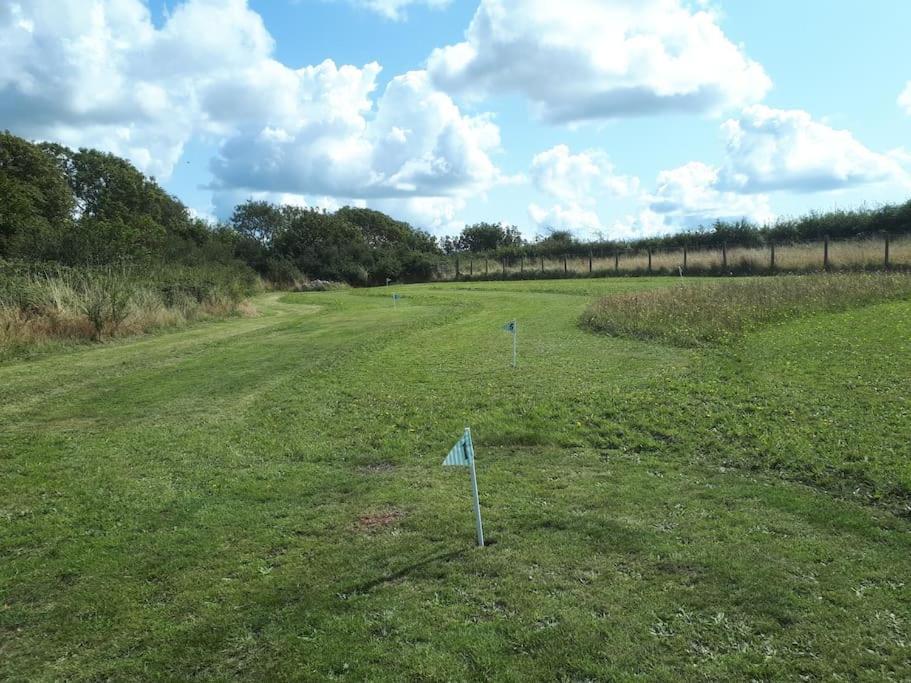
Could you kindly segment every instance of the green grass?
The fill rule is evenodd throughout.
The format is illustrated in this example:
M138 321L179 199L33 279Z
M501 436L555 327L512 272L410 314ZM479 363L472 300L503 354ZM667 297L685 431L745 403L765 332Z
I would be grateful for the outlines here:
M768 324L820 312L835 312L892 300L911 300L911 274L878 272L862 274L822 274L722 281L709 285L688 283L655 291L613 293L599 299L588 308L582 318L584 324L593 330L607 334L657 340L684 346L696 346L728 341Z
M671 286L669 279L410 286L395 310L387 289L260 297L261 315L0 366L0 679L594 680L907 679L911 676L911 519L911 468L908 447L911 302L895 302L776 323L722 348L687 349L588 333L577 322L593 298L610 293ZM495 545L475 549L466 472L445 470L439 464L466 424L473 428L486 530ZM512 317L519 320L519 368L510 369L511 342L500 326Z

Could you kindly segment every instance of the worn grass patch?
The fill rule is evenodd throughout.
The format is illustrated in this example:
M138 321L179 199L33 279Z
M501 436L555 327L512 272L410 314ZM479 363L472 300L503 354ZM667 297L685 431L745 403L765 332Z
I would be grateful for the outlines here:
M656 340L684 346L696 346L727 341L768 324L818 312L834 312L878 302L911 297L911 273L867 273L863 274L822 274L726 281L709 284L688 284L652 291L611 294L600 299L585 311L582 317L583 324L593 330L611 335Z

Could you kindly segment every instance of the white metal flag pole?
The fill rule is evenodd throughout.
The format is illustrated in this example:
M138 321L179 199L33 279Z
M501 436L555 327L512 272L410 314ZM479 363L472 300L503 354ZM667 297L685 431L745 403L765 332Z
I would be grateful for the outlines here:
M477 481L474 450L470 432L470 428L466 427L462 436L456 443L443 461L442 466L469 467L476 525L477 543L480 548L485 546L484 540Z
M515 320L513 323L514 328L513 331L513 367L516 368L517 366L517 323Z
M467 452L467 456L469 460L470 476L472 489L474 513L475 513L477 543L479 547L485 547L484 538L476 473L474 452L470 429L466 427L463 445Z

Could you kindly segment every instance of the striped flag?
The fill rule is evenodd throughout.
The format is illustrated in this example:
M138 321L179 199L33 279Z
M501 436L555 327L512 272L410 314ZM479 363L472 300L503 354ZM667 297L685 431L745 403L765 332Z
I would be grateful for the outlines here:
M443 466L461 466L468 467L470 464L470 437L467 431L456 443L452 448L446 457L443 462Z

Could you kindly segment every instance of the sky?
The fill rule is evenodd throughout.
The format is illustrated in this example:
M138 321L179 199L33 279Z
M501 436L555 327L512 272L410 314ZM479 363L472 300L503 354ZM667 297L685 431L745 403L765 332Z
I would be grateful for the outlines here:
M235 205L250 198L324 208L354 205L378 209L437 235L456 234L467 224L483 221L516 224L529 239L561 228L582 237L633 238L690 230L718 219L769 222L815 210L877 205L911 198L911 63L906 48L911 2L895 0L468 0L0 0L0 128L33 139L101 149L126 157L197 213L212 220L227 220Z

